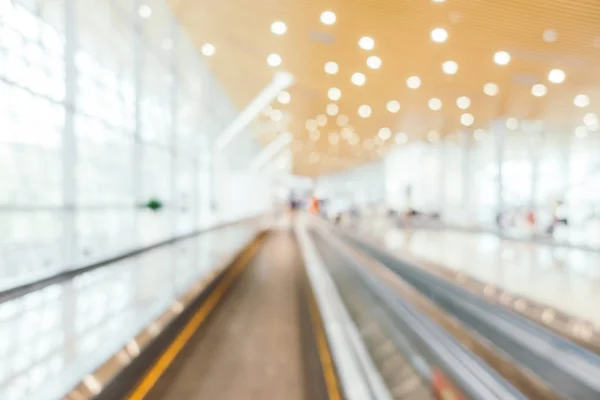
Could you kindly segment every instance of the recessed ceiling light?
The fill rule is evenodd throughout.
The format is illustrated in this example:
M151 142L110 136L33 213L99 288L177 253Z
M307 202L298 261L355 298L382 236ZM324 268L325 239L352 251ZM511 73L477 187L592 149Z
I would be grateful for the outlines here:
M557 39L557 33L555 30L551 29L548 29L543 32L543 40L548 43L551 43L556 41Z
M401 106L399 102L396 100L391 100L387 103L386 107L389 113L396 113L400 111Z
M277 99L281 104L289 104L291 100L291 96L287 91L283 91L278 94Z
M438 98L432 98L428 101L428 105L431 110L436 111L440 110L442 106L442 103L440 99Z
M272 110L272 107L269 105L268 105L262 110L261 114L264 116L269 116Z
M429 130L427 137L430 142L436 142L440 139L439 134L436 130L431 130L430 132Z
M581 108L587 107L590 103L590 100L588 96L584 94L578 94L574 99L574 105Z
M443 3L446 1L444 0L432 0L432 2L437 3Z
M326 113L331 116L334 116L338 114L339 110L339 109L338 105L334 103L331 103L326 106Z
M152 14L152 10L148 5L144 4L141 4L138 10L138 14L143 18L149 18Z
M337 63L332 61L330 61L326 63L324 68L326 73L331 74L337 74L339 68Z
M336 133L331 133L329 136L329 143L332 145L336 145L338 144L340 140L340 136Z
M276 34L277 35L284 35L287 31L287 25L282 21L276 21L272 23L271 28L272 33Z
M323 127L328 124L327 123L328 119L327 118L324 114L318 114L316 118L317 124L322 127Z
M548 80L553 83L561 83L565 81L566 75L564 71L560 69L553 69L549 72L548 76Z
M360 141L360 137L359 136L354 134L348 140L349 144L351 144L353 146L357 145Z
M341 135L341 137L347 140L349 140L353 135L353 130L347 127L343 127L340 131Z
M437 28L433 30L432 31L430 35L432 40L437 43L445 43L448 37L448 34L446 30L442 28Z
M506 120L506 127L510 130L517 130L519 127L519 123L518 119L514 118L511 117Z
M585 126L578 126L575 130L574 134L575 132L576 137L582 139L588 136L589 131L588 130Z
M541 84L534 84L531 90L533 96L538 97L542 97L546 95L547 91L547 89L545 85Z
M348 124L349 120L348 116L344 115L346 114L341 114L337 117L336 121L339 126L344 127Z
M340 99L341 97L341 91L339 88L333 87L328 90L328 98L333 101L336 101Z
M402 132L400 132L395 135L395 142L398 144L405 144L408 140L406 133Z
M310 140L315 141L317 141L320 137L320 131L316 130L311 130L309 134L309 136Z
M469 98L465 96L462 96L457 99L456 103L459 108L464 110L469 108L471 104L471 102Z
M372 50L374 47L375 43L373 38L367 36L363 36L359 41L359 47L365 50Z
M421 83L421 79L417 76L412 76L407 79L407 86L412 89L416 89L420 87Z
M497 84L493 83L486 83L483 88L484 93L489 96L496 96L499 92L499 88Z
M474 138L476 141L480 141L481 140L485 137L486 133L485 130L481 129L476 129L474 132Z
M386 127L382 127L378 132L378 136L383 140L387 140L392 136L392 132L390 128Z
M583 120L584 124L589 128L593 130L592 128L598 125L598 116L594 113L588 113L584 116Z
M362 86L364 85L366 81L366 77L363 73L357 72L358 73L354 73L351 78L352 83L358 86Z
M473 115L469 113L464 113L466 114L462 114L460 120L463 125L467 126L467 127L472 125L474 123L474 119Z
M271 111L270 116L271 120L275 121L276 122L281 121L282 117L283 119L283 113L279 110L275 109Z
M382 63L381 59L377 56L369 56L367 60L367 66L372 69L378 69L381 67Z
M358 109L358 115L362 118L366 118L370 117L371 113L372 113L371 108L370 106L366 105L361 105Z
M213 45L209 43L202 44L201 51L204 56L210 56L214 55L216 50L214 45Z
M451 75L456 74L456 73L458 70L458 65L456 62L452 61L447 61L443 63L442 68L444 73Z
M509 53L505 51L499 51L494 54L494 62L499 65L503 66L509 64L511 60L511 57Z
M336 21L337 18L335 13L331 11L325 11L321 13L320 19L323 24L328 25L333 25Z
M282 57L275 53L272 53L268 55L267 60L268 65L272 67L276 67L282 64Z
M313 119L310 119L305 122L305 128L310 131L312 131L316 130L318 126L317 121Z

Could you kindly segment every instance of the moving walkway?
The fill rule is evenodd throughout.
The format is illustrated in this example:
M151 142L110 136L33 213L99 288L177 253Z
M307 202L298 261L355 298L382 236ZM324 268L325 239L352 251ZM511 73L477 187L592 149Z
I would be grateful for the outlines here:
M56 391L41 391L42 395L23 397L29 400L54 398L79 399L289 399L378 400L401 399L524 399L597 398L594 383L581 378L590 364L589 354L572 344L550 340L543 332L527 331L531 340L561 354L577 365L557 365L551 350L545 355L536 354L536 348L523 349L507 331L495 328L488 319L499 316L484 307L478 299L456 300L458 295L444 285L407 272L373 247L357 239L332 231L329 225L301 217L297 222L293 233L288 229L258 230L255 238L217 267L200 275L189 274L186 281L177 281L181 289L160 314L93 371L84 371L68 393L55 396ZM505 325L510 319L502 317Z
M350 281L338 272L344 269L344 258L331 258L331 249L315 241L307 226L297 225L295 238L289 231L262 232L224 268L178 300L179 307L169 307L178 315L165 316L143 335L128 344L110 360L84 379L66 398L71 399L202 399L304 398L311 399L426 399L454 393L459 398L522 398L520 393L490 368L454 343L439 328L434 339L418 340L410 325L390 316L386 305L363 285L364 276L357 275ZM429 351L442 338L442 346L451 345L454 353L440 360L438 352ZM457 369L456 365L466 360L472 364Z

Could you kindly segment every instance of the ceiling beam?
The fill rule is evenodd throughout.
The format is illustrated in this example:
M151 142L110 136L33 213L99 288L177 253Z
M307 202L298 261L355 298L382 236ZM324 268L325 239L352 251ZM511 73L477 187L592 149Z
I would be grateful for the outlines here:
M217 151L222 152L256 117L262 110L276 98L279 93L289 87L294 81L293 75L287 72L279 72L273 76L272 80L238 115L235 119L225 130L217 140Z

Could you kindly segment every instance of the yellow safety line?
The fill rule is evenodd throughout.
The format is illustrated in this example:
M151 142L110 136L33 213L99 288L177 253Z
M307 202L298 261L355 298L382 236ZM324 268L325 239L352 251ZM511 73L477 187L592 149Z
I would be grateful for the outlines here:
M193 335L198 329L218 303L231 284L240 273L244 270L252 256L256 253L263 238L261 237L245 253L241 258L237 260L233 268L224 276L222 280L212 292L199 309L160 357L147 372L128 397L128 400L140 400L144 399L159 379Z
M337 373L336 373L328 343L322 323L322 320L312 290L308 287L307 294L311 317L314 329L317 348L318 351L329 400L341 400L342 398L338 384Z

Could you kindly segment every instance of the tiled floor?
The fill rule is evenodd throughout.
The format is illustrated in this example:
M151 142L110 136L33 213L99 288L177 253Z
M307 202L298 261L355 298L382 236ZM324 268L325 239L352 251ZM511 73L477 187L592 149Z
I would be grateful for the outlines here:
M479 280L493 284L514 293L551 306L578 317L586 319L600 326L600 314L597 309L600 302L600 252L595 252L502 239L492 234L460 232L448 230L406 230L394 228L382 221L371 222L363 226L366 233L381 240L389 250L401 252L408 252L414 256L456 271L461 271Z
M54 285L0 305L0 400L46 400L55 398L79 382L84 375L92 371L115 352L162 311L174 298L249 241L255 232L255 226L246 224L229 226L171 246L161 248L84 274L64 283Z

